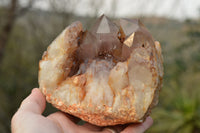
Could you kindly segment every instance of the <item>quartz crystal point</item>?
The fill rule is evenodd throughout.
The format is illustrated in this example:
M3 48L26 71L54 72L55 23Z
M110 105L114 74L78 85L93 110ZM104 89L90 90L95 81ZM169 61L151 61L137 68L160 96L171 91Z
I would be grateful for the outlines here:
M111 21L104 15L102 15L96 22L92 28L91 31L93 35L97 38L99 42L98 56L99 57L106 59L112 57L115 61L118 60L121 55L121 51L120 50L122 46L122 43L119 41L118 36L119 30L116 24L115 24Z
M95 34L95 33L98 34L111 34L116 37L117 37L118 32L119 30L117 26L104 15L102 15L96 22L93 27L92 26L91 32Z
M157 104L158 100L159 91L162 85L163 71L163 65L161 48L159 42L155 41L143 24L138 19L120 19L117 25L104 15L102 15L96 22L90 30L84 31L80 22L74 22L69 26L52 42L43 56L39 64L39 81L40 89L46 97L47 101L53 104L57 108L64 112L71 114L93 124L100 126L105 126L130 123L134 122L138 123L144 121L146 117L150 114L152 108Z

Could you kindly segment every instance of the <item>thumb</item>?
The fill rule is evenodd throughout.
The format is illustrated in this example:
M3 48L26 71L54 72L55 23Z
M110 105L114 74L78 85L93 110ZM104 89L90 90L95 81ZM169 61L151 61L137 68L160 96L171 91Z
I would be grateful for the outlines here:
M42 114L46 106L46 102L45 97L38 88L34 88L29 96L25 99L23 101L21 104L21 105L18 111L24 111L31 112L37 114Z

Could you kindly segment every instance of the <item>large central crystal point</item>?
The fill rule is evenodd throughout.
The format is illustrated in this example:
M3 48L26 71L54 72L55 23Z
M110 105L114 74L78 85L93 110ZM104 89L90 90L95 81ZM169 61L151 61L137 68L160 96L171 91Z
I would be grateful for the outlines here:
M39 78L40 89L46 96L47 101L53 104L57 108L63 111L71 114L91 123L100 126L104 126L129 123L134 122L142 122L149 115L152 108L157 104L158 100L159 91L162 85L163 71L161 48L159 42L155 41L143 24L138 19L120 19L116 24L104 15L102 15L95 23L90 30L83 31L82 24L79 22L75 22L66 28L52 43L44 54L42 60L40 61Z
M105 16L104 15L99 18L90 31L86 31L83 36L82 41L80 44L80 46L78 49L78 53L77 53L80 58L84 60L92 59L96 58L103 59L111 58L115 60L119 57L121 56L121 50L122 44L118 38L119 28Z

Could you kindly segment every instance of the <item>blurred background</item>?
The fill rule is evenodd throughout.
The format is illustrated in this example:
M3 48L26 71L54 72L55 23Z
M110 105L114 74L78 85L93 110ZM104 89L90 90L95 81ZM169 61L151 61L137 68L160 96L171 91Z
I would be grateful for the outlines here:
M158 105L152 112L152 116L154 119L154 125L147 131L150 133L200 133L200 45L200 0L142 0L0 0L0 133L10 133L10 120L12 116L17 110L22 100L30 93L31 89L38 86L38 63L47 47L65 27L74 21L80 20L87 29L94 21L98 17L103 13L113 19L122 17L135 18L140 18L152 34L155 40L160 40L163 52L165 73L163 87L160 94L160 101ZM45 115L56 110L48 104Z

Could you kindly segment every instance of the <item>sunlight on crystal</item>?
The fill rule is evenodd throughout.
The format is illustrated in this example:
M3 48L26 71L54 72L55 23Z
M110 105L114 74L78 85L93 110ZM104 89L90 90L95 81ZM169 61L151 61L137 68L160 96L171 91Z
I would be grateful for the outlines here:
M128 46L129 47L131 47L133 43L135 33L131 33L133 34L127 38L124 42L124 44Z

